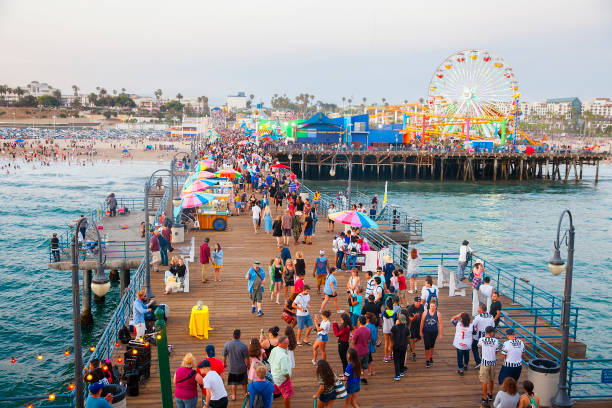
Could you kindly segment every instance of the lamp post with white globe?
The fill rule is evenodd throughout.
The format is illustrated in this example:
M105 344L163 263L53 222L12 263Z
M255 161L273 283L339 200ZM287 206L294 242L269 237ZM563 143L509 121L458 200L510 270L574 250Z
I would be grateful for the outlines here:
M573 407L573 402L569 397L567 379L567 365L568 357L570 316L572 281L574 249L575 229L573 224L572 213L568 210L564 210L561 215L558 224L556 241L554 243L554 253L548 265L550 272L554 275L560 275L565 268L565 284L562 305L561 325L562 331L562 345L560 367L560 373L558 389L551 401L553 408ZM560 255L560 247L563 242L568 246L567 261L567 267ZM561 237L561 229L563 218L567 213L569 220L569 228Z

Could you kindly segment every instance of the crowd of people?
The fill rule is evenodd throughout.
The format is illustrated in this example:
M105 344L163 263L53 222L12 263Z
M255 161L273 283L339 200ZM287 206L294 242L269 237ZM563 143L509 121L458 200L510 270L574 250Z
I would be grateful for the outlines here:
M224 345L220 361L216 359L213 345L206 346L206 357L197 364L189 352L174 377L176 403L178 407L196 407L199 387L202 391L202 398L208 407L226 407L230 401L245 396L249 407L270 407L275 398L282 399L285 407L290 407L294 395L295 349L308 347L312 350L312 362L316 373L313 379L313 397L319 406L330 407L338 400L346 407L360 407L359 395L378 363L394 365L392 381L401 381L407 374L408 361L416 361L421 351L425 369L433 367L436 359L435 346L444 336L445 319L439 308L440 292L431 276L427 276L420 292L417 286L421 257L416 249L411 250L405 271L388 255L375 270L363 272L357 260L361 254L372 248L358 227L344 228L336 234L334 221L328 218L317 191L311 199L300 195L300 183L291 173L278 171L271 152L248 145L239 145L240 131L226 129L220 132L220 137L205 154L216 158L218 168L233 167L244 176L235 178L232 213L236 216L249 215L252 219L253 233L276 244L279 254L266 262L255 261L244 274L251 312L256 317L264 317L265 289L269 290L271 307L281 311L280 326L274 326L245 343L240 328L234 330L232 339ZM455 314L449 319L455 330L452 344L457 349L457 376L465 376L471 352L482 388L482 405L505 408L538 406L539 402L529 381L523 382L524 395L517 393L525 346L512 329L505 331L507 339L502 345L495 336L501 313L501 305L482 264L477 261L467 277L465 268L476 256L466 240L461 246L458 260L457 281L471 280L475 310ZM214 282L223 280L223 253L219 242L212 247L207 237L200 247L201 281L209 284L209 267L214 269ZM313 240L314 236L331 236L332 258L322 249L309 267L300 245L329 245L329 241ZM337 338L340 366L334 366L327 345L332 335ZM337 273L347 274L346 290L339 288ZM346 292L346 311L342 306L340 293ZM504 357L501 369L497 370L499 351ZM321 218L326 220L326 229L316 225ZM364 205L355 205L353 209L366 213ZM502 385L494 399L495 381ZM320 303L313 298L315 284ZM306 282L308 273L312 274L312 285ZM376 196L369 211L376 210Z

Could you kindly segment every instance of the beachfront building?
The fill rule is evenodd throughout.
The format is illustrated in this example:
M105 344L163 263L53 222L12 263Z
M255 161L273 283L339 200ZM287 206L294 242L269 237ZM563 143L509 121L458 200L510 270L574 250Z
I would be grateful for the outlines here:
M320 112L300 124L296 128L296 142L310 144L326 144L347 143L363 145L369 145L369 115L359 115L335 118L331 118Z
M595 98L584 104L584 112L592 115L597 116L604 118L612 118L612 100L609 98Z
M37 97L44 95L52 95L57 92L62 92L57 88L55 88L44 82L32 81L26 86L26 90L28 94L32 96Z
M135 97L137 98L133 98L134 102L139 110L144 111L151 113L152 113L154 109L157 109L158 104L157 100L151 97Z
M247 108L247 101L248 99L245 93L241 91L234 95L228 95L226 98L226 103L228 111L235 111Z
M575 97L571 97L569 98L560 98L548 99L546 100L547 110L549 115L563 116L567 119L572 119L582 114L582 103L579 98Z

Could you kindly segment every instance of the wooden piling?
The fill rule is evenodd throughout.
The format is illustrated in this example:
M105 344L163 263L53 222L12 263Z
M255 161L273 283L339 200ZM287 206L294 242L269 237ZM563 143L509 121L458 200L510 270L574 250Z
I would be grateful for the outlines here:
M89 326L93 325L93 317L91 312L92 296L91 285L93 270L89 269L83 271L83 277L82 300L81 323L82 326Z
M496 158L494 159L493 170L493 180L494 184L496 182L498 166L498 159Z
M523 178L523 171L524 165L524 161L521 157L520 161L519 178L519 182L522 182Z
M128 268L122 268L120 272L120 292L122 296L129 285L130 281L130 269Z

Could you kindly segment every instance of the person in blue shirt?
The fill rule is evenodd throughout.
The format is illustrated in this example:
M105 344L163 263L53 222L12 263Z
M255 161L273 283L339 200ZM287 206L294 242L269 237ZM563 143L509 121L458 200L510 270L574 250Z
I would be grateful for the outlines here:
M151 299L149 303L145 304L144 301L146 294L146 289L142 289L137 292L137 297L133 304L133 324L136 329L136 339L143 338L145 333L146 328L145 321L145 313L151 310L150 306L154 299Z
M251 312L254 313L257 309L257 316L261 317L264 315L262 308L262 298L264 290L265 271L260 265L260 261L255 261L252 267L246 272L245 278L248 282L248 290L252 303L252 308Z
M320 308L319 313L322 313L322 311L330 299L332 299L337 313L343 313L344 311L339 309L337 301L337 280L334 275L336 269L335 267L331 267L327 276L325 280L324 291L325 298L322 303Z
M103 389L103 384L98 382L90 384L89 388L89 396L87 397L86 404L87 408L112 408L111 404L113 397L111 393L109 393L104 397L101 396Z
M351 300L350 315L351 321L353 326L357 327L357 321L361 313L362 309L363 297L361 293L362 289L359 285L355 290L353 294L350 299Z
M266 180L266 183L269 188L271 186L273 181L273 177L270 175L268 175L265 180Z
M262 362L255 362L255 371L257 378L248 385L249 407L253 408L256 399L260 399L264 408L271 408L273 399L274 387L273 383L266 381L267 368Z
M291 258L291 253L289 248L287 245L283 245L281 250L280 253L280 257L283 263L284 266L286 262L286 260Z

